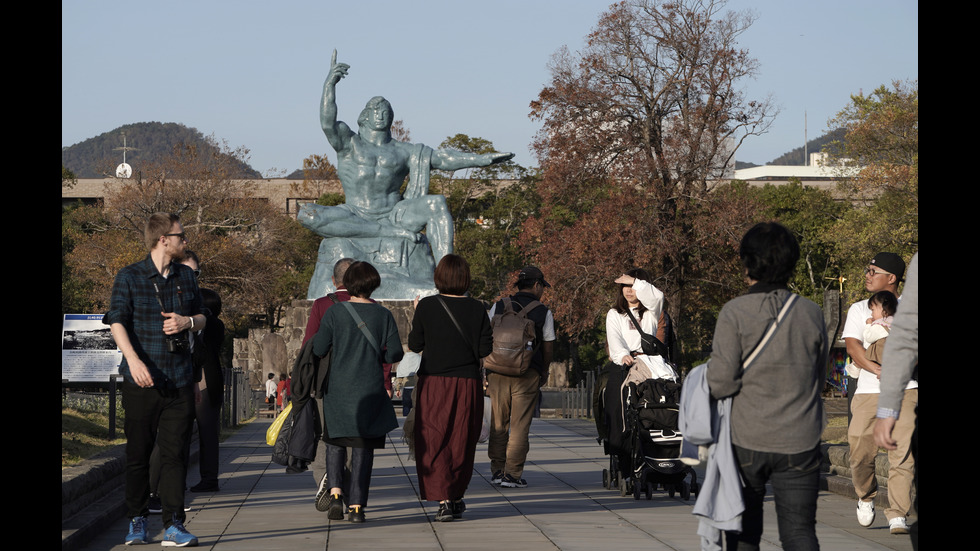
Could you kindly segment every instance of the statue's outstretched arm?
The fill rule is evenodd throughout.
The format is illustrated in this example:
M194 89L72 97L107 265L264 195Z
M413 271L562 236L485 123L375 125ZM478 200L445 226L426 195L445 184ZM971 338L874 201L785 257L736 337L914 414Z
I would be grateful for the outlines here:
M470 153L447 149L438 149L433 152L431 163L433 168L443 170L456 170L465 168L482 167L507 161L516 155L512 153L505 153L497 152L485 154Z
M336 83L347 75L349 65L344 63L337 63L337 52L335 48L332 53L330 70L324 84L320 114L321 126L331 146L338 151L344 149L352 132L343 122L337 121L336 89Z

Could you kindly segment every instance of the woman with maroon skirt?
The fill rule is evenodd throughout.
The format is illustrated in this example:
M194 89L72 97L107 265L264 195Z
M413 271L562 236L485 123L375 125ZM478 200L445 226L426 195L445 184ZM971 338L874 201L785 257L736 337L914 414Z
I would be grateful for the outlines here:
M414 441L420 492L423 500L439 501L439 508L435 520L443 522L461 518L465 507L462 499L472 476L477 442L482 428L484 397L482 381L481 359L492 352L492 334L489 317L482 303L465 295L470 285L469 264L459 255L449 254L441 259L434 273L434 282L439 294L418 300L408 340L409 349L424 354L418 375L415 411Z

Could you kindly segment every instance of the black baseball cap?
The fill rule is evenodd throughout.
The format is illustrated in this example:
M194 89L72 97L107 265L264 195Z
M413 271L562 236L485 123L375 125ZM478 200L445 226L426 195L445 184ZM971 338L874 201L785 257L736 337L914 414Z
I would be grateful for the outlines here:
M905 262L898 254L889 252L880 252L871 260L870 264L878 267L896 276L898 281L902 282L906 266Z
M540 280L545 288L552 286L545 280L542 271L534 266L526 266L521 271L517 280L519 282L527 280Z

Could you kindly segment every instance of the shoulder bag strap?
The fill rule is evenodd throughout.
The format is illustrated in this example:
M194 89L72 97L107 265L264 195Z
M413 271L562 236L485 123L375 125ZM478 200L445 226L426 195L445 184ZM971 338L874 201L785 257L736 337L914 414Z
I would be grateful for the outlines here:
M652 342L657 350L665 358L667 358L667 348L665 344L657 338L655 334L649 334L644 332L640 324L632 313L630 308L627 305L626 312L630 318L643 339Z
M353 306L347 301L341 303L347 310L357 325L375 350L380 359L381 356L381 350L377 342L374 337L366 327L365 323L356 312Z
M445 310L455 326L457 330L469 348L474 352L474 356L479 364L479 358L474 349L472 343L465 333L455 317L441 296L436 295L436 297Z
M743 371L747 369L754 360L764 349L768 342L775 333L786 315L794 303L798 295L791 293L785 302L777 316L770 324L761 341L743 363Z

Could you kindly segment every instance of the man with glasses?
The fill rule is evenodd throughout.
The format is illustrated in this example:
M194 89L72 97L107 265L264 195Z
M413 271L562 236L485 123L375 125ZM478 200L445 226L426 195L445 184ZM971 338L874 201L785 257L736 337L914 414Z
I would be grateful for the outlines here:
M879 450L874 438L874 429L880 385L881 366L865 357L864 329L866 320L872 316L869 301L863 300L853 304L849 309L842 333L848 354L854 366L859 369L856 388L847 390L854 395L850 403L851 418L848 428L848 440L850 448L850 467L852 480L858 499L856 513L859 525L869 527L875 519L874 502L878 488L875 472L875 459ZM904 394L901 414L897 420L892 434L897 443L896 449L888 451L889 466L887 487L889 505L885 511L891 534L908 534L906 516L911 508L911 491L914 460L909 452L917 402L917 381L909 381ZM905 261L896 253L883 252L876 254L865 271L865 289L869 292L889 291L899 297L898 286L905 271Z
M125 491L127 515L131 520L125 543L129 545L148 543L147 522L149 493L149 463L154 444L159 445L161 458L160 493L165 531L163 546L197 546L198 540L184 528L184 492L187 463L185 448L191 434L195 404L200 397L194 381L189 332L204 329L206 322L199 289L192 270L179 262L185 257L186 237L177 215L156 212L145 222L144 237L149 253L145 259L120 270L114 281L109 310L103 318L123 356L119 371L123 377L122 402L125 413L126 457Z

